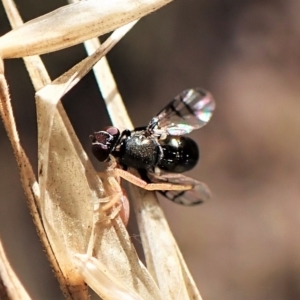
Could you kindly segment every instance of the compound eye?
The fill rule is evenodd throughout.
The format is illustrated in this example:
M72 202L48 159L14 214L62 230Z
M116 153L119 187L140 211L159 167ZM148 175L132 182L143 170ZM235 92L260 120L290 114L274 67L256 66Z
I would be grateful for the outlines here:
M120 134L120 132L116 127L110 126L105 128L104 127L104 131L105 131L111 135L115 138L119 138Z
M92 151L94 155L99 161L103 162L107 160L109 156L109 155L114 149L117 142L120 134L118 129L114 127L108 127L103 131L96 132L92 135L90 135L90 138L92 142Z

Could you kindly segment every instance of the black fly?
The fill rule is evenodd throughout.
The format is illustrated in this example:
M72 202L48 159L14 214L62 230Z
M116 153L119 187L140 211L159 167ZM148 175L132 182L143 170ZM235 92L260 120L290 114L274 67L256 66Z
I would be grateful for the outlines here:
M203 183L183 175L181 173L192 169L197 164L199 157L199 152L197 144L191 139L185 136L192 131L203 127L210 119L215 108L215 103L210 93L199 88L185 90L177 96L159 113L149 123L146 127L137 128L133 131L125 130L121 133L117 128L111 126L106 128L102 131L95 132L90 138L92 142L92 152L99 161L109 161L112 155L121 169L120 176L148 190L158 190L167 198L176 203L189 206L198 204L209 198L210 194L208 187ZM130 168L134 168L139 172L141 179L125 171Z

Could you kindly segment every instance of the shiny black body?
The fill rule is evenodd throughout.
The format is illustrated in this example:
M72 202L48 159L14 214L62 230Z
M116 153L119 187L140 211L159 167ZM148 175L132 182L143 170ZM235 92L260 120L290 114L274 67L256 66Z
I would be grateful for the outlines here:
M197 145L191 138L180 136L169 136L164 140L160 141L161 146L163 150L163 158L159 161L158 166L161 169L167 172L174 173L180 173L188 171L195 167L198 161L199 157L199 150Z
M119 163L124 167L131 167L137 169L153 169L155 166L167 172L174 173L181 173L190 170L197 164L199 157L199 152L197 144L191 139L187 137L177 136L169 136L165 139L159 141L155 136L151 135L147 136L146 131L134 131L132 135L126 137L121 141L121 145L118 151L111 152L115 157L119 157Z

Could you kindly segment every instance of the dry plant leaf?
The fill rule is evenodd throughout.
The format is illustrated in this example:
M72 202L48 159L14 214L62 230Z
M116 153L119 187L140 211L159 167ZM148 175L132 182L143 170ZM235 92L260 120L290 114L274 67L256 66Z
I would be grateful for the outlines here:
M4 75L2 60L0 60L0 105L0 114L13 149L19 170L22 184L30 211L39 236L42 242L50 262L65 294L65 295L69 295L68 289L66 287L65 278L62 276L61 271L54 256L46 234L44 230L40 214L40 189L28 158L22 147L18 134L9 96L8 87Z
M131 188L133 196L134 206L147 264L147 268L158 284L161 291L167 299L201 299L200 295L191 276L190 277L188 270L182 269L182 264L185 264L182 256L178 248L175 240L171 232L164 214L156 199L155 200L152 193L141 189ZM187 270L189 276L188 280L185 280ZM139 201L142 197L143 201Z
M10 103L9 96L1 98L2 108L1 113L5 126L7 132L13 147L16 158L20 171L20 175L24 190L28 200L28 204L40 238L46 251L49 260L59 281L61 288L68 299L79 299L79 297L73 296L72 291L72 286L67 282L67 278L63 275L60 267L57 263L57 260L49 243L47 235L45 231L43 222L41 218L41 208L40 189L29 161L20 143ZM44 83L50 82L49 77L43 65L38 57L29 57L25 61L35 87L36 88L42 87ZM5 1L4 6L9 8L9 18L13 26L22 23L22 21L13 2L11 1ZM74 295L80 294L82 290L87 296L87 289L85 283L83 282L75 288ZM8 88L7 88L4 76L3 77L3 81L1 87L6 88L8 96ZM80 297L82 300L88 297ZM38 66L35 68L32 66Z
M86 255L76 255L77 261L77 265L83 275L85 279L88 283L98 295L104 294L103 299L117 300L121 299L124 300L142 300L142 298L133 291L129 290L121 281L117 280L115 276L111 274L107 267L98 260L93 257Z
M99 58L99 54L103 49L107 51L106 45L103 45L102 49L73 68L53 83L40 90L37 94L37 99L39 130L39 152L41 160L39 164L39 169L41 192L41 211L45 228L60 267L66 280L67 287L71 294L72 299L86 299L87 297L82 278L76 270L72 260L74 255L80 253L86 253L93 225L93 206L102 201L98 199L102 188L93 168L89 169L89 162L74 134L60 104L58 102L61 96L86 73ZM101 237L101 243L97 244L97 249L92 249L95 256L101 256L102 261L107 260L109 266L122 281L125 285L129 285L145 299L162 299L157 286L145 268L140 262L132 245L126 230L120 219L116 217L113 221L114 227L101 224L97 228L93 241L98 242ZM31 69L30 73L34 73L32 70L37 60L32 61L28 57L27 62ZM72 172L76 174L75 178L71 176ZM112 37L110 42L115 43ZM118 31L124 32L123 28Z
M172 0L86 0L64 6L47 14L32 20L0 37L0 51L2 58L14 58L32 55L38 55L55 51L78 44L88 39L102 35L140 18L158 9Z

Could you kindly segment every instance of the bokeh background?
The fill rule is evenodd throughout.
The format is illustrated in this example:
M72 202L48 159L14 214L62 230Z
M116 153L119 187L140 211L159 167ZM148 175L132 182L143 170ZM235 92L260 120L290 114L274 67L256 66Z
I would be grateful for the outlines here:
M212 91L217 103L217 109L209 125L191 135L201 147L201 162L189 175L208 183L213 193L213 199L199 207L187 208L160 199L171 227L204 299L217 300L293 300L300 299L300 121L300 2L296 0L196 0L178 0L144 19L107 55L130 115L136 127L144 125L175 95L186 88L200 86ZM31 220L19 179L17 167L4 128L0 124L0 235L12 264L33 299L64 299L43 253ZM89 133L111 124L94 82L93 74L89 74L64 98L63 103L86 151L90 155ZM6 73L21 139L32 162L36 168L37 145L34 92L21 59L5 61ZM77 46L73 48L42 56L53 80L85 56L83 46ZM63 0L40 1L36 0L16 1L25 22L65 4ZM0 35L10 30L9 23L0 3ZM131 226L132 235L136 240L137 229Z

